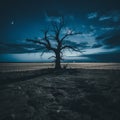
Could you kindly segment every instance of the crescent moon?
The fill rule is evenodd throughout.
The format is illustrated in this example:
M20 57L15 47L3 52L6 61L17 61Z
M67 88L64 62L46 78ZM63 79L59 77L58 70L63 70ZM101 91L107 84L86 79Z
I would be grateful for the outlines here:
M14 21L12 21L11 23L13 26L14 22Z

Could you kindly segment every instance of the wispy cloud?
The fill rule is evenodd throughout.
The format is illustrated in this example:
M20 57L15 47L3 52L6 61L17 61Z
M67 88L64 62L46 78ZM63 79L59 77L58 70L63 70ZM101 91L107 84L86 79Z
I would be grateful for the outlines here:
M59 22L60 21L60 17L56 16L48 16L46 12L45 15L45 21L47 22L56 21L54 22Z
M115 35L111 37L110 38L103 41L103 42L106 46L106 48L115 48L119 47L120 49L120 35Z
M50 21L60 22L61 15L57 16L51 16L46 13L44 13L46 23L47 22L52 22ZM74 15L67 15L63 17L65 18L63 19L73 21L75 19Z
M92 19L97 18L98 15L97 12L92 12L94 13L89 13L88 15L88 19Z
M103 16L99 18L99 22L100 21L108 20L112 18L111 16Z
M109 13L102 15L104 16L99 17L99 21L105 21L110 20L114 22L116 22L120 21L120 11L113 11L111 12L107 12Z
M94 48L98 48L102 47L102 44L98 43L96 43L91 47Z
M16 44L18 43L0 43L0 54L3 53L27 53L42 52L43 51L43 47L36 44L36 45L31 43L29 44L30 43L21 44L23 43Z
M117 50L107 51L95 53L96 54L85 54L80 56L87 57L93 62L93 61L96 62L120 62L120 53L119 49Z
M96 38L97 43L99 44L100 43L103 47L103 48L107 49L120 48L120 32L118 31L112 31L110 32L111 31L107 32L97 37Z
M113 27L102 27L101 30L106 31L110 31L116 29Z

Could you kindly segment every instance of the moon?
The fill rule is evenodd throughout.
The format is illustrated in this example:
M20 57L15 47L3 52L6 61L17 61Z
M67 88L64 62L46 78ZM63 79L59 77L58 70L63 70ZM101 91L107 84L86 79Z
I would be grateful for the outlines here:
M12 20L11 25L14 25L14 21L13 22Z

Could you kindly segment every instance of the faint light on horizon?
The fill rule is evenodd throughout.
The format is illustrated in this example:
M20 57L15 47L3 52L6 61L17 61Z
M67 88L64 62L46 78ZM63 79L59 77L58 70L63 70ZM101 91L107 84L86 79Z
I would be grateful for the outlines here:
M42 56L41 57L41 53L24 53L20 54L12 54L13 57L18 61L24 61L33 62L40 61L38 62L43 61L47 61L50 56L52 56L52 54L50 53L46 53Z

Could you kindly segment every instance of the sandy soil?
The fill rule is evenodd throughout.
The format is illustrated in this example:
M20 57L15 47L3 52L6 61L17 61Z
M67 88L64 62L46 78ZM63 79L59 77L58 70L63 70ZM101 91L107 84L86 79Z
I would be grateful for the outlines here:
M4 72L17 71L24 71L33 70L37 70L47 68L54 68L54 63L0 63L0 72ZM91 69L113 69L120 70L120 63L62 63L62 66L67 66L67 68L73 68L78 69L76 68Z

